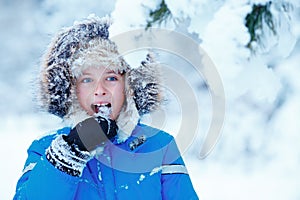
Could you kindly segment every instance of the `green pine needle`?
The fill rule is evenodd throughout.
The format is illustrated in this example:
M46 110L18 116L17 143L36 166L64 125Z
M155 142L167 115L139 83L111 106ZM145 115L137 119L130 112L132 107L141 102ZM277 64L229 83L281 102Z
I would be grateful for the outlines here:
M146 30L150 28L155 24L161 25L161 23L165 21L166 22L171 16L171 12L167 6L164 0L162 0L162 1L157 9L155 10L150 11L150 13L149 15L151 19L150 21L147 21Z
M271 14L270 7L272 3L271 1L264 5L260 4L254 4L252 7L252 11L246 16L245 20L245 24L248 29L248 31L250 35L250 40L246 46L252 50L254 51L254 49L252 45L254 41L255 42L261 45L261 39L263 28L264 22L274 35L276 35L276 30L272 13Z

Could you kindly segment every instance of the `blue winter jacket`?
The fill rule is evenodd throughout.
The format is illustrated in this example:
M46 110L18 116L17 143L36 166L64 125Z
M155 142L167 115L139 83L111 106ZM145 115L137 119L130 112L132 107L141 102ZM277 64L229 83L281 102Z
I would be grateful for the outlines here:
M144 125L139 124L135 129L130 137L125 142L119 143L115 140L105 146L104 152L90 160L85 167L81 177L72 176L57 169L45 158L45 151L55 138L62 134L68 134L71 128L64 128L59 130L54 134L46 136L38 140L34 141L28 150L28 155L22 175L18 182L16 192L14 199L43 200L74 200L96 200L103 199L112 200L116 199L123 200L135 199L152 200L160 199L181 200L198 199L175 142L172 136L160 130ZM139 138L147 138L142 140Z

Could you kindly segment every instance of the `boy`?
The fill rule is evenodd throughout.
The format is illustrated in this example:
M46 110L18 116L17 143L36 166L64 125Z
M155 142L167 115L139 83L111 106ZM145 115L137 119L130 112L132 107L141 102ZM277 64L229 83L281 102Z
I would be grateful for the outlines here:
M108 37L109 20L91 16L85 20L78 22L71 27L63 30L54 39L45 55L40 80L40 98L43 106L49 112L60 117L69 122L70 126L59 130L54 133L33 142L28 151L28 155L22 177L18 181L16 193L14 199L87 199L91 200L102 199L198 199L173 137L162 131L139 123L139 117L157 109L161 101L161 91L158 78L157 65L149 54L139 67L133 70L119 54L116 46Z

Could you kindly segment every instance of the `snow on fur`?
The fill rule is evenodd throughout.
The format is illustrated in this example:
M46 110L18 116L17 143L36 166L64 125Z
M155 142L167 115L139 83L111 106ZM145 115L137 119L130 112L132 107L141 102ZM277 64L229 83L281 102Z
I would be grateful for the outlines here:
M159 107L162 100L162 92L159 67L159 64L154 60L154 56L151 52L147 56L145 61L142 61L141 65L137 68L133 69L129 72L128 78L129 84L132 89L134 93L134 100L138 111L140 115L146 114L157 109Z

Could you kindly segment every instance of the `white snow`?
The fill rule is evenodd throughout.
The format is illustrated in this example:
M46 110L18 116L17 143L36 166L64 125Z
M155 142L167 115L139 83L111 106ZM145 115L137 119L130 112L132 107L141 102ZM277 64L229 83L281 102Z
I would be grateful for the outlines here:
M112 110L111 107L105 106L100 106L98 112L94 114L94 117L105 117L103 118L108 119L110 114L111 114L112 111L110 110Z
M141 174L138 181L137 180L137 184L139 184L147 177L145 175Z
M175 18L184 17L190 22L176 28L180 20L171 21L166 27L198 37L202 47L214 62L222 79L226 97L226 114L221 137L212 153L204 160L198 159L204 135L209 126L212 106L209 91L201 86L199 77L187 70L177 71L187 79L196 92L199 105L199 134L184 155L185 161L196 190L202 200L237 199L280 200L284 199L293 200L300 199L299 185L300 175L300 149L299 145L300 137L300 81L299 76L300 38L300 29L299 0L276 1L276 6L283 2L291 2L295 8L288 13L273 10L278 28L278 36L268 36L264 46L255 57L244 47L250 38L244 23L244 17L251 9L252 3L266 3L266 0L234 0L202 1L192 0L188 2L183 0L173 1L165 0ZM135 1L127 0L105 1L88 1L83 5L80 0L58 1L38 1L30 0L25 3L20 1L0 1L0 22L8 28L1 30L0 42L3 46L0 51L0 93L2 100L0 105L1 121L1 138L0 145L2 162L0 166L1 188L0 199L12 199L17 181L22 172L27 154L26 150L33 140L52 130L62 126L58 118L38 112L34 107L30 97L34 95L31 81L35 75L41 56L50 40L50 36L63 26L67 26L91 13L101 16L111 13L114 20L111 35L138 28L144 27L148 19L149 8L154 9L161 1ZM179 108L182 108L175 94L171 103L164 111L165 119L163 128L175 136L179 130L182 112ZM156 119L154 114L148 120L150 124ZM193 121L190 117L182 120ZM187 66L182 62L177 65ZM171 111L173 105L176 109ZM145 177L140 177L140 182Z

